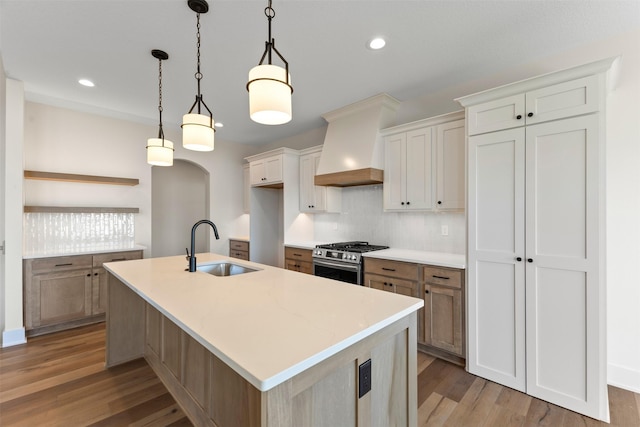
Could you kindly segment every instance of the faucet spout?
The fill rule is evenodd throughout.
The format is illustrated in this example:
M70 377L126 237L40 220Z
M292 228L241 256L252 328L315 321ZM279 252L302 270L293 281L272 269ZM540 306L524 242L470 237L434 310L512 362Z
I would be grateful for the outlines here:
M189 272L196 272L195 242L195 233L198 226L204 223L208 224L212 227L216 239L219 240L219 236L217 228L215 224L209 220L204 219L195 223L191 231L191 253L188 257L189 261Z

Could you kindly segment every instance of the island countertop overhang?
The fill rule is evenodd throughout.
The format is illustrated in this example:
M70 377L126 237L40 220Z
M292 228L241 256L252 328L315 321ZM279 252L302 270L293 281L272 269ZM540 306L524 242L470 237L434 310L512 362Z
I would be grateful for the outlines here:
M422 300L294 272L215 254L197 254L198 265L227 261L261 270L230 277L218 277L202 272L191 273L184 271L187 264L183 256L156 258L105 264L105 268L142 298L175 323L259 390L266 391L351 345L417 310L424 305Z

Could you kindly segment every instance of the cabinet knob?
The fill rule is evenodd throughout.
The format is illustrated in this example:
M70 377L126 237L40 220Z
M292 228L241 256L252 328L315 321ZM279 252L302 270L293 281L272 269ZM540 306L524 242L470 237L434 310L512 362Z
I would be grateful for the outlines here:
M401 201L401 205L404 205L406 203L402 202Z
M521 116L520 114L516 116L517 121L518 120L522 119L522 114Z
M91 276L90 272L88 275L87 273L87 277L90 277Z
M427 288L425 291L426 294L429 294L429 290Z
M519 262L523 261L522 260L522 258L520 257L516 257L516 261Z
M529 112L527 115L529 117L531 117L535 114L533 112Z
M442 204L442 201L437 201L437 204L440 205Z
M383 285L386 286L387 286L387 282L383 282Z
M410 202L408 200L406 204L409 205L410 205Z
M95 274L94 272L94 276L98 276L98 275L97 271Z
M533 259L532 258L528 258L527 261L527 262L532 263L533 261Z

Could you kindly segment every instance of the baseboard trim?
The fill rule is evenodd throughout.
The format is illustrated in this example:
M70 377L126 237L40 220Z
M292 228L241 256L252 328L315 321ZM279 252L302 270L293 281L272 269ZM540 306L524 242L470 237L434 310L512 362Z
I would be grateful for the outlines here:
M638 371L610 363L608 366L607 381L609 385L624 389L636 393L640 393L640 371Z
M2 346L3 348L27 343L25 332L25 327L16 329L8 330L3 331L2 336Z

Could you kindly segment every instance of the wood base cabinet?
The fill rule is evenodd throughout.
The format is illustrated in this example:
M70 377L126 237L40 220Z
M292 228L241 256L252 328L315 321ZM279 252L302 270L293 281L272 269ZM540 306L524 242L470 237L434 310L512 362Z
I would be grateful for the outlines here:
M423 267L424 289L424 344L451 353L464 359L464 337L463 292L464 274L462 270L432 267Z
M249 242L244 240L229 239L229 256L231 257L240 259L248 261L249 259Z
M106 307L107 289L107 279L106 272L102 267L102 263L130 259L138 259L142 257L142 251L123 252L29 259L24 260L23 266L24 280L24 314L25 328L28 336L34 336L96 322L103 321Z
M268 390L260 391L188 333L116 278L110 275L107 332L106 365L112 367L143 356L193 423L198 426L234 427L239 426L283 427L306 426L417 426L417 407L416 312L405 317ZM371 364L371 390L359 398L358 370L368 360Z
M313 274L312 257L312 251L307 249L302 249L290 247L285 247L285 268L289 270L295 271L307 274Z

